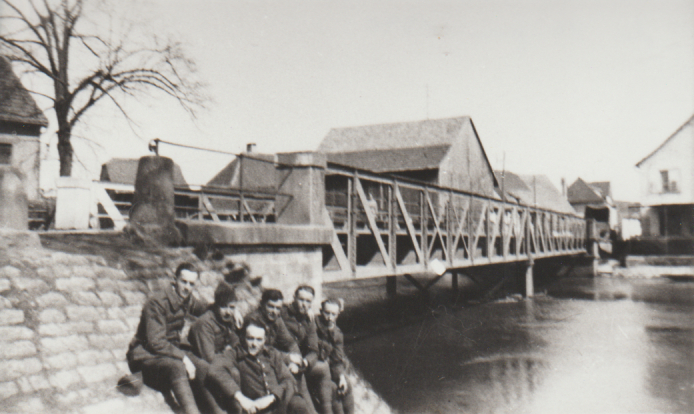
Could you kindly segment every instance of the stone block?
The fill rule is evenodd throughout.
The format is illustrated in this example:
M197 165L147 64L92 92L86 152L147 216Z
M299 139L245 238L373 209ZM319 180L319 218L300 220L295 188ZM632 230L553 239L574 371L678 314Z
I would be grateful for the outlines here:
M0 296L0 309L7 309L12 308L12 304L11 301L4 297Z
M101 256L95 255L83 255L84 258L90 263L96 265L106 267L108 264L105 258Z
M88 336L90 348L111 350L112 349L118 349L127 348L132 336L128 334L107 334L93 334Z
M75 334L85 334L94 332L94 326L93 322L87 321L77 321L73 322L45 324L39 326L39 334L42 336L63 336Z
M80 394L76 391L72 391L62 394L59 393L54 395L54 399L57 404L62 408L66 409L77 406L81 399ZM76 383L80 381L79 375L75 370L74 373L77 379ZM65 389L69 388L69 384L68 386L62 388Z
M139 318L141 314L142 310L142 306L135 305L133 306L129 306L122 308L125 313L128 317L135 317Z
M14 287L18 290L31 291L38 290L47 289L48 287L47 283L41 279L29 277L19 277L12 280Z
M31 414L46 412L46 408L41 398L37 397L32 397L34 398L29 398L18 402L15 408L17 412Z
M53 374L49 375L48 380L52 387L63 390L68 389L72 385L80 382L80 376L76 370L69 370L65 371L59 371ZM78 396L79 398L78 394L74 393Z
M130 332L130 328L122 321L118 320L97 320L97 325L99 332L107 334L116 334Z
M10 280L6 278L0 278L0 292L4 292L10 290L11 286Z
M34 390L38 391L41 390L46 389L50 387L50 385L47 379L44 375L40 374L36 375L27 377L29 381Z
M122 291L121 293L125 300L128 305L143 305L146 300L146 296L144 293L136 291Z
M128 326L134 331L136 330L139 324L140 320L140 318L135 318L126 318L125 320Z
M104 291L100 291L96 293L105 307L117 307L122 306L123 302L120 296L114 293Z
M5 399L19 393L19 389L17 385L13 382L4 382L0 383L0 399Z
M49 309L45 309L39 313L39 321L42 323L61 323L66 321L66 317L63 311L57 309L51 308L47 308Z
M68 277L66 278L61 278L56 280L56 286L57 290L74 292L85 291L95 288L95 283L93 279L82 277Z
M4 346L0 347L0 359L8 359L19 358L36 355L37 351L35 346L32 342L25 340L22 340L11 343L3 344Z
M37 298L37 303L40 308L56 307L60 307L65 306L68 302L66 298L62 294L55 292L49 292Z
M24 311L15 309L0 310L0 325L12 325L19 324L24 322Z
M8 265L1 268L0 269L0 277L8 278L12 279L18 277L20 277L22 273L21 270L16 267L9 265Z
M120 280L116 282L119 290L124 291L131 291L148 292L152 290L147 286L144 282L136 280Z
M90 384L103 381L111 377L115 377L117 374L116 366L111 363L104 363L94 366L78 367L77 370L82 378L86 383Z
M76 353L77 359L80 366L90 366L105 362L109 362L114 360L114 351L102 350L89 350L80 352ZM125 355L125 351L124 350L122 355ZM124 360L125 356L123 356Z
M112 319L122 320L126 320L127 316L123 309L118 307L112 307L106 309L106 314L107 318Z
M127 349L123 348L124 349L114 349L110 351L115 359L116 361L120 361L121 362L126 361L126 357Z
M127 375L131 373L128 365L127 362L121 361L115 363L116 369L117 369L120 376L125 375Z
M70 266L85 265L89 264L89 258L79 255L71 254L63 252L52 252L51 255L51 259L54 263L66 266Z
M129 278L124 271L120 269L116 269L109 267L96 267L95 269L96 277L100 279L126 280Z
M90 306L66 306L66 312L70 320L75 321L95 321L103 318L105 312L103 308L96 307Z
M89 348L89 344L87 340L84 336L74 335L64 336L66 337L44 338L40 339L40 348L43 355L53 355L71 351L81 351Z
M101 300L97 296L94 292L74 292L70 294L72 302L79 305L92 306L101 306L102 304Z
M129 407L125 405L127 404L121 399L113 398L108 400L97 403L83 407L82 410L83 414L92 414L115 413L120 413L127 412Z
M28 328L19 326L20 327L0 327L0 341L5 341L9 342L26 339L33 339L35 334L34 331ZM1 346L9 346L4 344Z
M40 361L36 358L28 358L24 359L20 359L0 360L0 381L6 381L11 380L30 374L34 374L42 370L43 367Z
M34 392L34 390L30 383L29 378L27 377L21 377L16 380L16 382L19 387L20 391L24 394L28 394Z
M71 352L65 352L63 353L44 358L44 364L45 368L50 369L55 369L62 370L74 367L78 365L78 361L76 355Z
M116 292L119 290L118 284L116 280L110 279L96 279L96 281L97 289L101 291Z
M95 268L90 265L81 265L79 266L73 266L72 268L72 272L73 276L78 277L95 278L96 276Z

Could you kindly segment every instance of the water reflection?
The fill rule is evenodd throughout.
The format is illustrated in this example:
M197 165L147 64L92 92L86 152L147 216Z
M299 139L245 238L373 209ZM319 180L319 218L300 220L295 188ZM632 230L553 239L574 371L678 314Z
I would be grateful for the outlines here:
M566 280L549 289L549 296L515 303L494 303L442 313L417 325L404 328L351 344L347 350L356 366L392 406L402 413L659 413L694 413L694 283L672 282L668 280L634 280L598 278Z

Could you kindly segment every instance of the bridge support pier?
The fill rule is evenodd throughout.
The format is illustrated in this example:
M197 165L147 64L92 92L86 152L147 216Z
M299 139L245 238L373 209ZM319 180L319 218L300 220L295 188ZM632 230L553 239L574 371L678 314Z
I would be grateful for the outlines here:
M453 295L457 298L459 294L458 272L452 272L451 275L451 286Z
M531 257L527 264L525 275L525 294L526 298L532 298L534 295L534 282L533 271L534 261Z
M397 280L396 276L387 276L386 279L386 290L387 298L390 299L395 299L397 295Z

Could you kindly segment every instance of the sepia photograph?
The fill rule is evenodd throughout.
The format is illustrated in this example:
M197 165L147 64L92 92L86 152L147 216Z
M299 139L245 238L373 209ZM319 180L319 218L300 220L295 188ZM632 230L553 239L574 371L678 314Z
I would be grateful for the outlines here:
M694 410L694 0L196 0L0 0L0 414L687 414Z

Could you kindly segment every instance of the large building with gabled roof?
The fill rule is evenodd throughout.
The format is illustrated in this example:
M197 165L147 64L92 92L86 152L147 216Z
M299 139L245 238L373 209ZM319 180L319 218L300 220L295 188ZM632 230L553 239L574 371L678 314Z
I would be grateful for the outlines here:
M42 128L48 127L48 121L30 94L13 71L11 61L5 57L0 56L0 168L4 177L11 173L21 180L21 186L25 191L27 199L31 202L39 199L40 136Z
M641 174L641 204L646 207L642 217L642 228L645 236L665 238L677 238L694 239L694 116L692 116L652 152L636 164Z
M492 168L471 118L467 116L432 120L339 128L331 129L316 151L326 154L328 162L373 172L394 175L491 197L497 197L494 189L496 181Z

